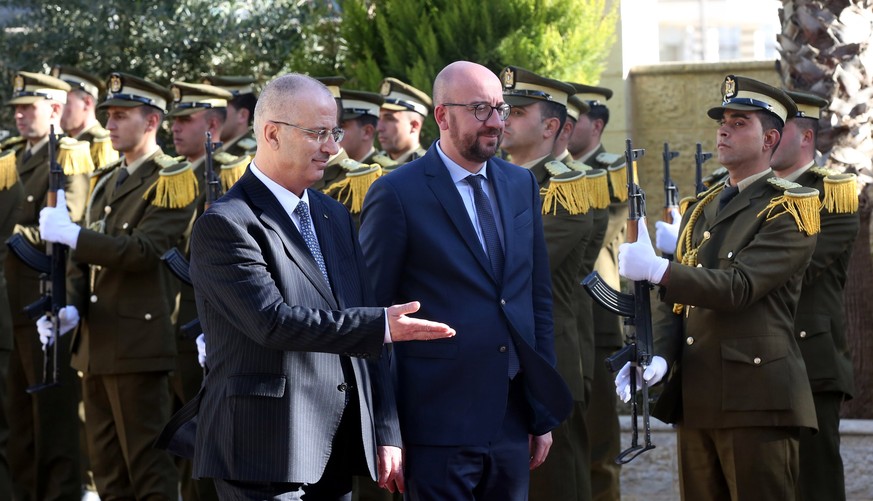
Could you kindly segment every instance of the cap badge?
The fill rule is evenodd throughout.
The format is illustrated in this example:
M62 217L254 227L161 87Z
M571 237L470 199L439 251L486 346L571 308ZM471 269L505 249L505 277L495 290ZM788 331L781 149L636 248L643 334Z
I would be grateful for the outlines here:
M380 91L381 94L386 96L390 94L391 90L391 83L387 81L386 81L382 83Z
M109 91L112 93L117 93L121 91L123 87L123 83L121 75L116 74L111 74L109 82Z
M727 100L736 96L737 92L737 88L736 81L732 76L727 76L723 84L723 92L724 100Z
M510 68L506 68L503 72L502 78L504 87L507 88L515 88L515 72Z
M51 72L51 76L57 78L59 78L61 71L59 66L56 66L52 68Z
M180 89L176 86L172 86L171 89L173 101L174 103L178 103L181 101L181 97L182 97Z
M14 79L13 86L13 91L16 92L20 92L24 90L25 86L25 81L22 75L17 75Z

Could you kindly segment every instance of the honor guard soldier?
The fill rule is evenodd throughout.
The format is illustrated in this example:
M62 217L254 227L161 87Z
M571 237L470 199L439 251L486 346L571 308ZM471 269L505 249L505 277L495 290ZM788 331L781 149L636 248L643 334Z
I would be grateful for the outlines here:
M9 437L8 392L6 384L10 360L13 352L13 334L12 315L9 305L9 293L5 277L4 264L7 258L8 250L7 245L0 245L0 383L0 442L0 492L12 493L13 489L6 446ZM5 242L13 233L15 226L19 219L24 198L24 189L19 180L15 164L16 156L13 150L4 150L0 143L0 242Z
M347 172L347 167L343 167L343 161L349 158L348 154L340 143L339 151L331 156L328 160L321 179L315 182L310 188L325 192L333 185L344 180ZM340 124L341 120L343 107L341 93L341 85L345 82L345 78L341 76L331 76L329 77L317 77L316 79L327 87L335 99L337 110L336 124ZM291 124L302 133L313 134L325 133L327 132L308 129L300 129L297 124ZM338 141L339 144L342 140L342 135Z
M571 390L574 402L570 417L552 431L553 442L548 458L541 467L531 472L529 499L556 501L590 499L588 464L589 452L584 414L587 401L581 345L586 344L580 338L578 314L584 314L587 322L591 322L591 312L579 312L579 277L585 264L586 249L593 234L594 222L585 189L584 173L571 170L559 162L554 162L553 149L567 119L567 103L574 90L569 84L541 76L521 68L509 66L500 73L504 99L511 109L506 120L502 144L513 162L530 170L536 179L543 195L542 219L549 259L551 276L555 348L558 371ZM587 272L591 271L594 262L589 262Z
M202 83L223 89L231 93L233 97L227 103L227 116L221 131L220 141L222 142L221 151L225 152L238 157L246 155L253 156L256 145L252 129L252 123L257 96L253 87L257 80L252 76L214 76L205 77Z
M425 121L433 107L432 99L424 92L395 78L389 77L383 80L380 87L380 93L384 98L384 102L381 107L377 129L379 144L383 150L379 153L390 161L397 162L390 167L395 167L411 161L424 155L425 151L420 144L420 134Z
M101 167L118 159L118 152L112 149L108 131L102 127L96 117L96 109L101 95L105 90L105 85L102 79L97 76L81 70L75 67L57 65L52 68L52 76L61 79L70 85L71 89L67 96L67 100L60 122L65 133L72 138L87 141L91 144L92 159L95 167Z
M41 298L40 272L30 267L15 254L9 253L5 259L5 270L14 335L14 347L9 367L7 408L16 410L9 414L9 438L7 450L13 481L13 495L18 499L76 499L81 496L83 483L80 464L78 397L71 385L78 384L75 372L69 366L69 339L61 339L57 351L58 379L62 384L30 394L26 389L41 382L44 366L43 354L33 321L24 312L24 308ZM14 162L24 194L22 209L15 221L14 234L23 236L27 242L41 252L45 252L46 244L40 237L38 227L39 211L46 205L49 188L50 157L61 151L50 152L50 135L52 125L57 138L61 133L60 121L70 88L69 84L52 76L37 73L19 72L15 75L12 99L5 104L13 107L20 138L6 139L2 163ZM88 191L88 181L85 170L67 170L65 184L66 204L59 207L75 222L83 217Z
M178 173L190 171L190 164L178 164L162 152L155 139L171 96L164 87L131 75L113 72L109 77L107 98L98 106L108 111L107 125L114 148L123 154L122 159L92 174L93 187L86 214L86 225L75 225L64 211L48 207L40 213L40 232L44 240L68 244L73 262L90 265L87 277L77 274L81 267L71 267L70 305L63 311L81 312L82 324L73 339L72 366L82 372L86 428L95 481L100 499L177 499L178 478L170 455L151 446L170 416L169 373L175 369L176 346L173 334L178 287L159 257L178 242L191 224L194 208L193 198L186 200L167 185ZM61 333L73 326L61 323ZM44 319L39 321L42 336Z
M223 127L228 116L229 103L233 98L232 91L214 85L180 82L172 83L170 90L173 97L173 107L166 117L173 119L172 133L177 153L185 156L185 160L191 163L193 176L179 175L175 179L186 184L184 191L197 193L195 219L204 212L207 191L211 188L206 183L207 131L211 136L212 142L217 143L224 134ZM173 413L194 397L199 390L203 379L203 368L198 362L198 353L195 332L193 338L180 328L197 317L193 287L180 282L174 276L174 281L180 288L179 312L175 332L178 354L174 371L171 377L173 392ZM191 478L191 463L189 459L177 458L176 462L182 483L182 491L185 498L200 499L215 499L214 487L210 480L196 481ZM218 174L226 173L221 167L222 153L231 155L225 151L218 151L213 158L212 167ZM183 241L179 247L187 257L189 232L185 230ZM226 182L229 188L239 176Z
M820 201L816 190L774 176L770 168L771 155L780 141L785 120L797 114L795 103L783 91L755 80L730 74L722 84L723 102L706 113L718 123L716 140L718 160L731 173L724 182L714 186L688 207L682 218L674 262L655 255L644 219L638 221L638 241L621 245L619 255L620 274L629 280L659 284L659 298L673 308L673 321L655 328L655 354L646 370L624 366L616 378L616 390L626 402L630 397L630 377L655 385L671 370L652 414L663 421L677 425L680 489L683 499L794 499L799 477L799 438L803 429L817 429L816 415L806 368L794 334L795 318L803 277L815 249L819 223Z
M351 159L364 164L370 164L377 152L373 145L376 138L376 130L379 119L380 109L384 101L383 96L377 93L354 90L340 89L343 107L341 126L345 133L341 145Z
M609 110L605 103L614 93L608 88L573 83L576 92L575 97L585 102L590 111L580 113L567 147L575 159L594 168L606 170L609 184L610 198L608 224L601 249L594 268L612 288L620 290L617 260L618 246L625 241L625 228L628 210L626 200L626 176L624 156L606 152L601 140L602 134L609 121ZM602 361L623 346L623 334L622 319L596 304L592 304L595 334L595 359L590 401L586 417L588 426L591 449L591 485L594 499L620 500L620 466L613 461L621 451L620 432L613 381L614 377Z
M854 389L852 360L846 333L844 294L850 257L859 228L858 201L855 175L841 174L815 165L816 142L822 110L828 106L827 100L811 93L787 91L797 106L798 112L787 120L780 143L769 164L778 177L818 190L822 200L821 229L811 261L804 274L802 288L794 323L794 334L804 359L812 390L819 432L814 435L805 430L800 435L800 471L796 500L827 499L837 501L846 499L839 430L841 403L853 397Z

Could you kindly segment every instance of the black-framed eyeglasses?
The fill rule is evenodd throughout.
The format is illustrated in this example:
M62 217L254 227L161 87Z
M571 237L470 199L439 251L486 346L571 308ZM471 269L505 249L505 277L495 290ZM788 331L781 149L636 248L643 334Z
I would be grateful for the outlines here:
M473 113L476 119L482 122L486 122L491 117L493 112L496 111L501 121L505 121L509 117L511 110L511 106L505 102L496 106L492 106L485 103L472 103L468 104L452 103L443 103L443 106L447 106L464 107Z
M326 143L329 137L332 137L335 142L339 143L344 138L344 130L340 127L335 127L332 129L310 129L286 122L275 120L268 120L268 121L279 124L284 125L312 134L316 137L316 141L320 144Z

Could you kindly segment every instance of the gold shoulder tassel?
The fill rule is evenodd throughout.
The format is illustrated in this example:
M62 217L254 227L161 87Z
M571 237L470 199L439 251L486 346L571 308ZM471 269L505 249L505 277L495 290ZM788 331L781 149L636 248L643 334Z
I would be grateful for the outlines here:
M822 205L829 213L853 213L858 211L859 203L859 199L857 189L857 179L855 174L835 174L824 177L824 199Z
M95 167L102 167L119 159L119 153L112 146L111 140L108 135L101 137L95 137L92 142L91 147L91 154Z
M344 204L349 204L349 211L354 214L361 212L365 196L373 182L382 175L382 168L377 162L369 165L359 163L350 159L345 159L340 163L345 168L352 167L346 175L346 178L333 184L324 191L328 194L335 193L336 199Z
M245 155L227 164L222 164L219 176L223 191L225 192L231 188L242 176L251 161L251 156Z
M818 198L820 192L813 188L800 186L785 190L782 196L773 198L766 208L758 214L758 218L766 212L766 221L772 220L783 214L787 213L793 216L799 230L809 235L817 234L820 230L820 211L821 205ZM774 213L778 208L782 208L784 210Z
M697 198L692 196L688 196L683 198L679 201L679 205L678 209L680 213L680 215L684 215L688 207L693 203L697 201Z
M14 150L10 149L5 151L0 152L0 190L6 190L15 184L18 178L18 174L16 164L16 154Z
M383 175L389 173L394 170L399 166L398 162L392 159L387 155L377 154L372 157L372 161L380 166L382 170Z
M612 166L608 167L609 181L612 191L612 196L622 202L627 201L627 190L623 188L627 183L626 165L624 164L618 166ZM635 167L634 172L637 172Z
M545 166L552 176L548 187L541 189L540 193L543 197L542 214L550 214L555 215L559 204L567 210L569 214L574 215L587 213L590 207L584 173L572 170L560 161L549 161Z
M145 193L143 197L146 201L154 191L154 198L151 205L166 208L183 208L193 202L199 194L199 186L194 172L190 163L182 162L162 169L159 173L159 178Z
M90 145L87 141L79 141L68 137L64 137L59 142L59 149L57 161L66 175L88 174L94 170L94 164L91 156Z
M587 186L587 191L589 198L589 206L595 209L604 209L608 207L610 202L609 189L607 177L607 172L603 169L592 169L586 173L585 182Z

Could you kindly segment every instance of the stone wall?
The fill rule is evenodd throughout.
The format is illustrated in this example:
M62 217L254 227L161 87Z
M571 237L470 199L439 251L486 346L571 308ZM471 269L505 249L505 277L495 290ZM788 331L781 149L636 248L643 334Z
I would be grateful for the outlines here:
M653 443L656 448L644 453L622 468L621 481L622 501L676 501L680 499L678 487L678 471L676 455L676 434L672 427L652 418ZM840 427L841 433L841 451L844 465L847 501L873 501L873 420L843 420ZM630 416L621 416L622 440L625 447L629 445L631 437Z
M680 197L692 195L694 184L694 157L696 142L702 142L703 151L714 152L716 137L716 123L706 115L706 111L722 102L721 85L726 75L732 74L753 78L776 86L780 85L774 61L739 61L741 62L660 64L632 67L627 78L625 100L629 105L629 131L614 130L606 143L608 151L619 153L623 151L625 137L631 138L635 148L644 148L647 152L638 165L641 186L646 191L650 225L659 218L664 201L662 152L664 141L669 142L671 150L681 153L671 164L671 176L679 189ZM719 166L714 158L704 164L704 174L713 171ZM608 103L612 109L613 101L621 101L623 96L616 96ZM618 139L615 134L625 135Z

